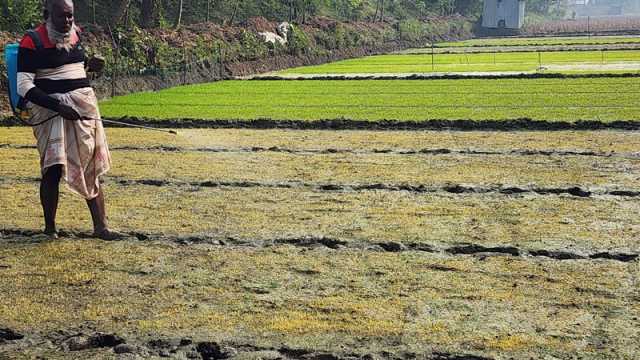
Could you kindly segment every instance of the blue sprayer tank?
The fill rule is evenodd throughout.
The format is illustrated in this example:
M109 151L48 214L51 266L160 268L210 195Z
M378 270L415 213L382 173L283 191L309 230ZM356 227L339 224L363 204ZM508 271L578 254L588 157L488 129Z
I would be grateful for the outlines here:
M19 96L17 92L17 64L19 44L14 43L10 44L6 44L4 52L5 58L5 62L7 69L7 74L9 86L9 92L11 107L15 114L18 111L17 106L18 106Z

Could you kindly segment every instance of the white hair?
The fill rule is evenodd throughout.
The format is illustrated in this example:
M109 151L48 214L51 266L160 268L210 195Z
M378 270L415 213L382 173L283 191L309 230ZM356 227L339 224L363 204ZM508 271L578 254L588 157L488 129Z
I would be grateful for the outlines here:
M73 1L74 0L45 0L45 9L49 12L49 16L50 15L53 9L53 6L58 2L64 2L64 4L72 7L74 6Z

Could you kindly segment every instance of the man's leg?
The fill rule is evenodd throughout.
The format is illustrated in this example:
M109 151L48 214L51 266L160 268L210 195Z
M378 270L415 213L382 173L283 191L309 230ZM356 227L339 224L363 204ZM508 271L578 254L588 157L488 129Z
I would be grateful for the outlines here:
M56 235L56 218L59 196L59 184L62 174L62 165L53 165L45 170L40 185L40 198L44 214L45 222L45 233L51 235Z
M95 234L99 234L103 232L108 229L105 208L104 195L102 190L102 186L100 186L98 196L91 200L87 200L87 204L89 208L91 215Z
M87 200L87 204L91 213L94 229L94 236L106 240L114 240L121 239L123 235L121 233L109 230L107 221L105 205L104 194L101 186L99 189L98 196L92 200Z

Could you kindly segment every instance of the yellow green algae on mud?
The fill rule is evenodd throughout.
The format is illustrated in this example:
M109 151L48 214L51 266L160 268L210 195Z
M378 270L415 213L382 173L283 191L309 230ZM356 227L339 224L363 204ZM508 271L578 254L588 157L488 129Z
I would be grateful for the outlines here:
M482 151L483 150L506 151L514 150L591 152L609 154L637 154L640 150L640 133L636 131L512 131L379 131L346 130L340 131L318 130L264 130L242 129L177 129L178 135L149 131L142 129L114 128L105 125L110 147L155 148L159 146L167 146L188 149L201 148L234 150L257 147L269 149L273 147L296 150L309 150L346 149L365 151L392 149L398 150L445 149L458 150L465 149ZM0 127L0 147L34 145L34 137L31 129L26 127Z
M412 154L400 153L334 153L265 151L247 152L189 151L185 152L167 151L128 150L114 152L112 156L114 163L118 165L110 173L111 177L134 179L160 179L168 181L204 181L301 182L354 184L373 183L398 184L439 184L455 182L474 184L500 184L550 186L575 185L613 187L634 187L640 174L640 157L611 156L607 157L570 155L528 155L523 162L523 155L510 153L484 154L442 154L435 156L424 152ZM38 154L32 149L0 149L1 165L0 176L28 177L38 172Z
M108 242L68 238L63 240L38 242L14 239L0 251L4 266L0 297L3 324L23 334L48 333L61 329L96 329L142 343L162 339L188 339L194 342L213 341L241 349L250 344L252 353L257 349L305 349L310 352L339 354L346 350L362 356L388 351L399 354L439 352L539 358L545 355L581 354L594 358L602 354L631 359L638 349L637 264L606 261L563 261L509 257L458 257L416 252L396 253L318 248L299 248L288 245L259 248L136 242ZM190 346L176 347L181 351Z
M29 128L0 128L0 358L110 359L114 358L361 359L566 359L635 359L640 351L640 243L639 163L640 133L628 131L550 132L421 132L242 130L179 130L179 136L124 129L107 129L114 167L104 180L110 224L125 234L123 241L108 242L90 238L91 220L84 202L63 189L57 218L63 236L55 241L38 234L42 223L38 195L38 157Z

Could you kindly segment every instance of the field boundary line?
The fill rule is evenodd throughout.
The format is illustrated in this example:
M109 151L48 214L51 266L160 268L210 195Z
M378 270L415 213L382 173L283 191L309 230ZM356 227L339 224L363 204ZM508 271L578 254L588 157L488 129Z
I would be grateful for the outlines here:
M306 248L325 248L333 250L358 250L394 253L412 251L443 254L452 256L467 255L497 255L530 258L541 257L557 260L595 260L600 259L624 262L632 262L639 258L640 254L632 252L610 251L601 249L589 252L584 250L580 251L570 251L562 249L525 249L508 245L497 245L460 242L451 244L418 242L374 241L350 240L325 237L309 236L256 240L217 236L203 233L170 235L140 231L125 232L128 240L150 242L156 241L176 243L182 245L207 244L217 246L265 248L282 245L289 245ZM0 242L12 241L13 237L37 238L42 232L35 230L12 228L0 228ZM88 232L63 230L59 232L60 236L84 239L94 237ZM433 269L435 270L450 271L443 269Z
M182 186L212 188L227 187L250 188L273 188L286 189L305 188L314 191L343 192L377 191L406 192L421 194L431 193L436 194L492 194L509 196L514 195L553 195L557 196L566 195L579 198L585 198L595 196L607 196L627 198L635 198L640 197L640 190L617 188L579 186L549 187L506 185L489 186L485 185L448 183L440 185L436 184L416 184L358 183L352 184L340 183L314 183L293 181L279 182L233 181L216 181L210 180L189 182L154 179L138 179L134 180L115 177L109 178L119 185Z
M260 153L267 152L304 155L311 154L327 155L332 154L377 155L387 154L392 155L422 155L427 156L450 155L469 155L528 156L574 156L597 157L629 159L640 159L640 153L599 152L584 150L552 150L516 149L497 151L478 149L423 148L419 149L396 149L386 148L364 149L336 148L318 148L306 149L300 148L296 149L276 146L266 147L255 146L251 147L228 148L220 147L187 147L160 145L147 146L110 146L111 151L169 152L187 153L192 152L217 153ZM14 149L18 150L29 149L37 149L36 145L0 143L0 149Z
M543 73L521 72L488 72L484 74L444 73L413 73L409 75L376 75L373 73L366 73L356 76L332 75L313 74L305 75L292 73L292 76L282 75L258 75L250 77L237 77L236 80L260 81L300 81L304 80L308 81L327 80L451 80L474 79L572 79L595 78L640 78L640 72L612 73L565 74L563 73Z
M130 179L118 176L106 176L104 182L122 186L131 186L138 185L160 187L218 188L260 188L283 189L304 189L317 192L354 192L371 191L404 192L419 194L452 195L483 195L488 194L506 196L530 195L537 196L569 196L573 198L588 198L604 196L622 198L640 198L640 189L613 187L574 185L547 187L532 185L523 186L514 184L489 185L485 184L455 183L430 184L410 183L339 183L292 181L283 181L277 182L208 180L189 181L174 179ZM13 182L40 182L40 177L16 177L6 176L0 178L0 184Z
M115 332L111 329L98 326L85 321L81 325L68 328L60 328L44 333L39 330L29 332L13 330L9 328L0 328L0 338L8 351L0 351L0 357L5 359L4 355L18 353L23 348L18 346L16 351L11 350L12 342L32 344L42 344L47 343L70 354L78 351L81 356L67 358L87 358L85 353L97 349L112 349L106 354L132 353L140 354L145 358L179 358L220 359L239 358L264 359L265 353L269 354L266 358L300 360L348 360L374 358L374 359L389 358L400 360L418 359L431 360L494 360L493 358L471 354L479 352L448 352L444 350L426 350L420 353L411 353L407 356L399 355L387 351L369 352L365 349L345 349L336 352L325 349L309 347L290 347L284 344L269 346L261 345L255 341L249 343L246 336L213 341L199 336L197 331L191 334L177 338L158 334L143 336ZM198 356L181 357L166 355L175 353L184 354L184 352ZM77 344L84 344L79 350Z
M640 130L640 120L626 120L604 121L593 120L559 121L536 120L525 118L497 120L476 120L460 119L456 120L442 119L426 119L422 121L385 119L381 120L353 120L344 118L334 119L304 120L252 119L197 119L193 118L169 119L158 119L131 117L106 118L130 124L152 126L160 128L177 129L279 129L306 130L338 130L405 131L427 130L434 131L475 131L479 130L492 131L542 130L547 131L586 130L622 130L635 131ZM23 127L25 126L18 118L11 117L0 120L0 127ZM111 125L107 127L127 127L122 125Z

